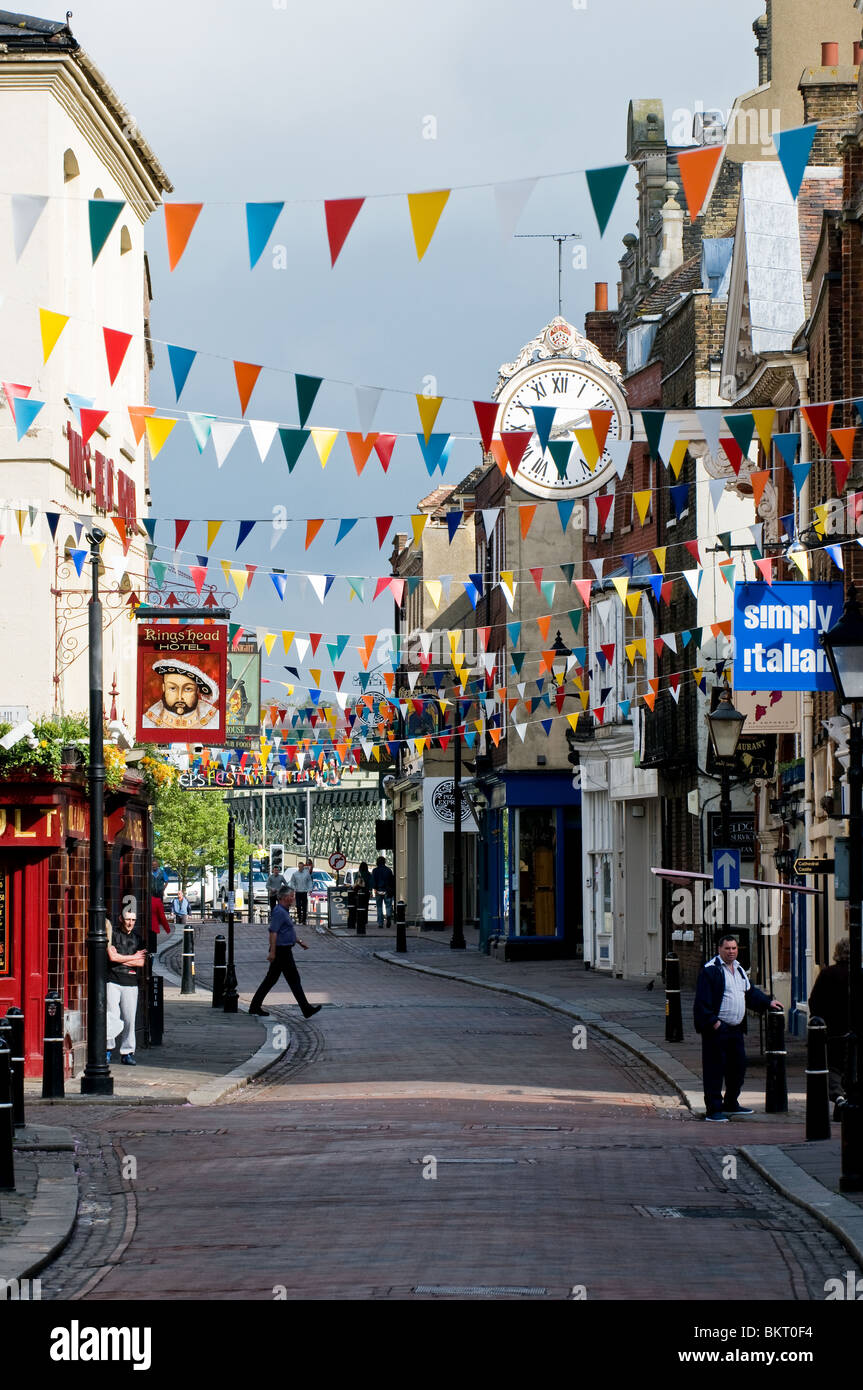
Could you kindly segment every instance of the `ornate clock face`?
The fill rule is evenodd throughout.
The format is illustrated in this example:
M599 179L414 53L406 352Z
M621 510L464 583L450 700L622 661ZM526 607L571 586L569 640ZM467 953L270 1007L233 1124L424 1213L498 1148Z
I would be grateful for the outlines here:
M554 407L555 413L549 441L572 443L564 474L549 448L542 452L535 431L514 478L518 486L540 498L566 498L590 494L600 489L614 470L614 462L607 446L592 470L574 433L576 429L591 429L590 410L613 411L607 438L611 440L630 438L630 418L622 392L604 373L589 365L567 359L553 359L537 363L513 376L501 392L498 425L499 431L523 431L535 429L533 406Z

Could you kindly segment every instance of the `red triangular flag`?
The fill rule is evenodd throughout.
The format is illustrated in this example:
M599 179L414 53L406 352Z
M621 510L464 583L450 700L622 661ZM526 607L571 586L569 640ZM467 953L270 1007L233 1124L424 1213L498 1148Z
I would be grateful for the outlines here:
M700 563L699 550L699 544L698 540L689 540L685 542L685 546L696 562L696 563Z
M103 334L110 381L113 386L132 339L132 334L103 327Z
M677 163L690 216L690 221L694 223L702 208L717 166L724 152L724 146L716 145L677 154Z
M843 493L851 466L851 462L844 460L833 460L833 467L838 492Z
M662 583L661 588L661 601L667 604L670 604L671 600L673 581L669 580Z
M89 441L93 434L108 414L107 410L90 409L81 407L80 413L82 442L85 444Z
M755 561L756 566L762 574L768 584L772 586L773 580L773 573L772 569L773 557L766 557Z
M322 637L322 633L310 633L309 638L313 657L316 653L317 649Z
M326 200L324 204L328 239L331 257L331 265L334 266L347 237L364 201L364 197Z
M508 461L514 475L532 438L532 431L506 431L501 433L501 440L506 451Z
M247 587L249 591L251 588L254 574L258 566L247 563L245 566L247 574Z
M604 531L607 527L609 516L614 500L614 494L608 494L595 497L599 522L598 531Z
M616 645L613 641L612 643L600 644L602 652L605 656L607 663L610 664L614 660Z
M822 453L828 453L828 433L834 409L834 403L831 403L801 407L801 411L818 443Z
M207 572L207 568L203 566L190 566L189 571L199 597L200 596Z
M190 520L175 520L175 550L178 549L185 534L190 524Z
M544 567L540 566L535 568L531 568L530 572L534 580L538 593L542 594L541 585L544 571Z
M490 451L492 438L499 408L497 402L490 403L474 401L474 407L484 449L486 452Z
M388 470L397 436L394 434L379 434L376 439L374 445L375 451L379 458L384 472Z
M382 547L393 520L393 516L377 516L376 523L380 549Z
M739 475L740 470L743 460L743 452L736 440L732 437L720 437L720 443L736 476Z

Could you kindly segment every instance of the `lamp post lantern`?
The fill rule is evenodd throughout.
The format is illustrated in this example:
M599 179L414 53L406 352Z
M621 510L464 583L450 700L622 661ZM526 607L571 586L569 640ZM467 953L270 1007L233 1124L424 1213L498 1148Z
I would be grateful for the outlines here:
M849 757L848 780L849 804L849 851L848 914L850 955L849 966L849 1029L846 1065L847 1083L847 1103L841 1107L841 1161L840 1190L857 1192L863 1191L863 1091L861 1087L861 1042L863 1038L863 952L861 938L863 897L863 764L863 617L853 585L848 593L842 618L831 630L819 636L833 677L840 706L849 706Z

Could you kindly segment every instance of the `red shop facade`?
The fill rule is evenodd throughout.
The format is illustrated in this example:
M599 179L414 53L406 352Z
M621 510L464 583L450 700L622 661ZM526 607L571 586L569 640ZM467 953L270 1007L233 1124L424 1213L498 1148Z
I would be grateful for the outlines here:
M86 1061L87 985L87 955L90 821L86 775L71 770L61 782L21 777L0 780L0 1013L15 1004L25 1016L25 1075L41 1075L45 996L50 989L59 992L64 1006L65 1070L68 1078L82 1071ZM118 922L123 899L132 894L138 903L139 924L149 926L151 867L150 807L140 777L128 774L121 787L105 793L105 899L108 918Z

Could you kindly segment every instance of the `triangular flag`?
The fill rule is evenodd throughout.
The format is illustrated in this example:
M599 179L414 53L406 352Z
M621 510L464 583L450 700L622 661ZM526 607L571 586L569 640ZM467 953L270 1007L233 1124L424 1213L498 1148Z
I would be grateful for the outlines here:
M642 410L641 415L651 459L660 460L659 445L667 412L663 410Z
M256 524L256 520L240 520L238 530L238 536L235 548L235 553L247 538Z
M593 428L576 428L573 432L588 466L591 472L595 470L601 456L601 452Z
M236 443L243 430L242 423L234 421L217 421L212 422L211 429L211 434L218 467L221 468L231 450Z
M725 415L725 421L741 452L742 457L747 456L755 430L755 423L753 413L735 415Z
M591 600L592 581L588 580L574 580L573 582L582 599L585 608L589 608Z
M689 213L691 223L695 222L700 213L718 165L724 152L724 146L716 145L693 150L685 150L677 154L677 163Z
M753 498L756 508L760 505L767 482L770 480L770 470L762 470L751 473L749 480L753 489Z
M22 440L32 425L36 417L44 406L44 402L35 400L31 397L27 399L19 399L16 406L15 419L16 435L18 443Z
M606 441L605 449L611 456L618 479L623 480L628 465L631 449L632 440L620 440L611 438Z
M295 374L295 381L300 427L304 427L322 383L323 378L300 374Z
M487 453L491 447L492 437L496 424L499 407L497 402L489 402L474 401L473 405L484 449Z
M625 604L629 582L627 578L615 577L611 577L611 582L615 589L622 604Z
M355 391L360 432L366 436L371 430L379 401L382 394L382 387L356 386Z
M282 445L289 472L292 472L309 437L309 430L286 427L280 427L278 432Z
M805 462L798 462L790 464L790 470L792 477L795 493L799 496L808 479L812 465L810 460Z
M851 464L853 457L853 450L857 429L856 425L847 428L833 429L830 432L846 463Z
M752 410L752 415L758 435L766 456L769 460L773 427L776 415L776 408L761 408Z
M215 540L223 524L222 520L210 520L207 524L207 550L210 551Z
M569 460L573 444L573 440L557 440L549 443L548 448L554 462L558 477L562 481L566 479Z
M378 539L379 549L382 547L394 519L392 516L380 516L376 518L376 524Z
M241 406L241 415L245 415L246 408L262 368L258 365L234 360L233 364L238 392Z
M186 533L190 524L190 520L179 519L175 521L175 536L174 549L178 550L182 540Z
M817 122L774 134L773 139L792 199L796 200L801 186L814 140L818 131Z
M843 460L833 460L833 466L837 490L840 494L844 491L851 466L851 463Z
M539 440L541 453L544 453L548 445L556 413L556 406L547 406L533 405L533 411L535 430Z
M346 436L357 474L361 474L379 435L371 432L365 436L359 433L347 431Z
M661 574L664 575L666 567L667 546L653 548L652 552L655 558Z
M609 520L611 509L615 500L614 494L603 494L595 497L598 520L598 531L603 532L609 528Z
M426 443L421 433L417 433L417 439L430 477L438 466L443 474L447 464L452 441L449 433L433 433Z
M110 200L93 198L88 200L89 212L89 226L92 263L95 263L125 205L124 200Z
M110 382L113 385L121 367L132 339L132 334L103 327L103 335Z
M533 431L502 431L501 436L501 441L504 447L513 475L517 472L520 463L533 436Z
M170 271L174 270L181 259L192 231L202 208L203 204L166 204L164 206L166 236Z
M828 450L828 435L834 409L834 403L830 403L805 407L801 407L801 412L815 437L822 453L826 454Z
M416 399L425 442L428 444L438 414L442 403L442 397L421 395L417 394Z
M19 260L24 251L48 201L47 196L13 194L11 200L15 260Z
M453 510L446 513L446 521L449 538L449 544L451 545L455 535L461 523L464 513L459 510ZM390 517L389 521L393 520Z
M335 544L338 544L353 528L356 525L358 518L341 518L339 524L339 528L336 539Z
M151 457L155 459L177 423L176 419L172 419L160 417L152 417L145 420L145 426ZM87 412L82 412L82 417Z
M494 192L498 220L502 237L507 241L514 235L516 227L537 182L537 178L519 179L495 185Z
M652 496L651 489L647 489L632 493L632 499L634 504L639 518L640 525L644 527L646 516L651 504Z
M596 216L601 237L606 229L621 189L623 181L629 168L628 164L624 164L586 171L586 178L594 212Z
M526 539L528 533L537 509L537 504L520 504L519 508L521 536L522 540Z
M61 314L50 310L39 308L40 328L43 351L43 364L47 362L60 336L68 321L68 315Z
M127 408L136 444L140 444L142 438L145 430L145 422L148 417L152 417L155 413L155 407L149 406L133 407L129 406Z
M386 473L390 464L394 447L397 440L398 436L394 434L384 434L382 433L377 435L374 445L375 451L381 463L382 469Z
M306 530L305 549L307 550L319 532L324 523L324 519L309 519L306 524Z
M562 530L565 534L575 505L574 501L558 501L557 506Z
M246 217L249 254L251 270L256 265L268 242L276 222L284 207L284 202L275 202L271 203L246 203Z
M441 215L450 195L450 190L439 190L408 195L409 212L418 260L422 260L429 246L438 224Z
M170 368L174 385L176 402L178 402L188 376L189 372L197 354L196 350L174 345L168 344L167 349Z
M327 233L331 258L331 266L334 266L346 239L365 200L364 197L325 200L324 205Z
M310 431L312 439L319 457L322 467L325 467L333 446L339 434L339 430L312 427Z
M254 421L249 420L249 425L261 462L264 462L275 438L277 427L276 422Z

